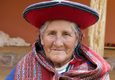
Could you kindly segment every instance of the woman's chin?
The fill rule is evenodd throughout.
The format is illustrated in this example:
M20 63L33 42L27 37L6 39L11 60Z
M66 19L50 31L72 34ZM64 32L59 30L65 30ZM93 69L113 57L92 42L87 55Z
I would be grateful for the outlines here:
M62 64L66 62L66 58L65 58L61 56L62 57L57 56L59 57L54 57L50 60L55 64L56 63Z
M69 59L67 53L64 51L53 51L49 54L51 55L48 55L48 58L55 64L60 64L64 65Z

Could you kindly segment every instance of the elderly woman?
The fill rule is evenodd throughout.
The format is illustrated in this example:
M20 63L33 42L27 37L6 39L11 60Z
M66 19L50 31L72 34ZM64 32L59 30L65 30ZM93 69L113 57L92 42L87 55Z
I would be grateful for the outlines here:
M109 76L108 72L110 68L109 64L101 57L95 52L86 46L81 43L82 39L82 35L81 29L84 29L90 26L96 22L97 22L99 17L97 12L87 6L75 2L65 1L45 1L47 2L42 2L34 4L26 8L23 15L26 20L33 25L39 29L39 37L35 43L33 44L33 48L31 52L30 52L20 61L19 62L6 79L7 80L109 80Z

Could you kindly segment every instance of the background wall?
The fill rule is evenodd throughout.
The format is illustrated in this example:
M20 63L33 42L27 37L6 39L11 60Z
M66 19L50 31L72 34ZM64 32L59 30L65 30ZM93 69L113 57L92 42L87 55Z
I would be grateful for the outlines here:
M106 28L105 41L107 43L111 43L115 44L115 35L114 37L115 33L115 29L114 31L115 27L115 0L106 0L108 1L107 6L107 15Z
M33 43L35 41L38 34L38 30L30 24L25 21L22 16L22 13L25 8L26 7L31 4L34 3L41 1L44 1L42 0L6 0L8 1L4 0L0 0L0 30L4 31L4 32L9 34L12 37L18 37L18 36L24 39L28 42ZM105 42L108 43L115 43L115 37L111 36L115 34L114 28L115 24L114 20L115 18L115 10L112 10L115 8L114 4L115 2L114 0L112 1L113 0L108 0L107 14L107 18L106 33ZM75 1L88 5L90 4L90 0L73 0L71 1ZM84 42L87 43L87 38L85 38ZM87 33L87 30L85 30L84 33Z

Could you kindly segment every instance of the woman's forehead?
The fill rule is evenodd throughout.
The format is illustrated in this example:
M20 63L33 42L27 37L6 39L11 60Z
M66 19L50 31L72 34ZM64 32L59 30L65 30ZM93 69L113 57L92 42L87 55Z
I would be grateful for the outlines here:
M51 22L50 22L47 27L47 30L66 30L64 31L68 30L66 31L71 30L72 30L72 23L68 21L62 20L56 20Z

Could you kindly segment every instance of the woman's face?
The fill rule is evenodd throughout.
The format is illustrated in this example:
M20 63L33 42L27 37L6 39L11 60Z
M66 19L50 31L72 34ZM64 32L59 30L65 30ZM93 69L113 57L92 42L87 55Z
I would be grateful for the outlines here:
M55 67L60 67L67 63L71 59L75 48L77 43L77 38L75 32L72 27L71 23L67 21L61 20L56 20L58 21L53 21L50 23L48 25L41 38L41 44L42 44L47 58L51 60L54 64Z

